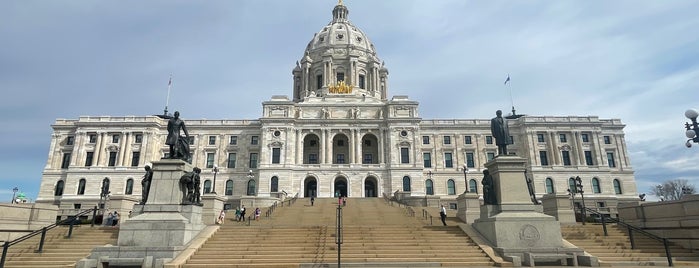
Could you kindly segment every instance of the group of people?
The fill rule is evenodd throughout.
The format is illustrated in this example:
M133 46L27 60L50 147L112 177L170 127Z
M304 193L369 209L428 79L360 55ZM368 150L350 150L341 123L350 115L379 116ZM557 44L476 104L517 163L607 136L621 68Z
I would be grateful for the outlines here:
M241 221L245 221L245 217L247 209L246 209L244 205L243 206L237 207L235 211L235 221L239 222ZM225 210L222 210L218 217L216 221L217 224L223 224L224 222L225 214ZM258 206L253 212L253 219L258 221L261 215L261 210Z
M109 213L107 217L106 224L104 225L109 226L116 227L116 226L119 222L120 216L118 212L116 211L112 211L114 212Z

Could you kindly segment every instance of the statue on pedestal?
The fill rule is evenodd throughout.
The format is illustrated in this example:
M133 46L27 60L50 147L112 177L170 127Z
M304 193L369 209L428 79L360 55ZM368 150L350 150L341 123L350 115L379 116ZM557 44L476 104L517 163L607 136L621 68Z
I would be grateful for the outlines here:
M190 157L189 144L189 136L187 130L183 121L179 118L180 113L176 111L173 117L169 119L167 127L168 133L166 140L166 144L169 145L169 159L180 159L188 161ZM180 131L184 132L185 136L180 136Z
M142 205L144 205L147 201L149 193L151 181L152 181L153 172L150 166L146 165L145 168L146 173L143 177L141 184L142 184L142 199L140 203Z
M493 179L488 170L484 170L483 172L484 176L482 180L483 192L483 196L484 204L487 205L496 205L497 201Z
M497 109L496 113L496 117L491 119L491 135L495 138L498 149L498 155L507 155L507 147L510 143L510 138L508 125L506 119L502 117L502 111Z
M200 195L200 177L199 175L201 171L198 167L194 167L192 172L188 172L183 175L180 179L180 188L183 194L182 203L184 205L189 205L191 204L200 206L202 205Z

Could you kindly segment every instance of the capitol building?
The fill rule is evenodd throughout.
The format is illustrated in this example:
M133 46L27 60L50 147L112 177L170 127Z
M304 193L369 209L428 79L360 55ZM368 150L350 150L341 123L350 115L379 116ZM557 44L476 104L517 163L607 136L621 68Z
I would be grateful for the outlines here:
M340 2L332 11L332 20L313 35L301 57L291 68L290 96L274 96L263 102L260 118L233 120L188 119L186 110L180 110L190 136L191 164L201 169L202 191L203 196L214 194L221 198L228 209L243 204L263 206L291 197L333 197L338 195L353 198L396 197L411 205L430 206L445 204L452 209L456 209L456 198L464 192L481 193L484 164L497 156L497 147L490 131L490 118L458 119L429 119L420 117L419 101L400 95L390 95L389 70L367 35L349 20L347 7ZM75 119L57 119L54 123L47 163L43 172L37 202L59 205L59 216L74 215L75 210L89 208L108 200L136 203L140 201L144 167L167 156L169 148L165 143L168 119L163 116L82 116ZM512 144L508 146L508 152L527 159L526 170L538 199L547 194L567 195L574 186L573 178L580 177L584 188L585 206L614 216L618 202L638 200L636 184L624 137L624 124L618 119L601 119L596 116L549 116L525 115L508 120ZM573 201L580 206L581 200L578 193Z

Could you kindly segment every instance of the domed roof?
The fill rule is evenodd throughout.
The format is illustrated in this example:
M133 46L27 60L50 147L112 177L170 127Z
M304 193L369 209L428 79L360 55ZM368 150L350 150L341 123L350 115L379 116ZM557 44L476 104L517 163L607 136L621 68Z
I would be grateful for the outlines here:
M373 45L363 31L352 24L347 18L349 12L346 6L345 6L340 2L333 10L333 20L327 25L322 28L319 32L315 34L313 38L309 43L305 51L305 55L315 51L328 49L329 48L340 47L345 48L349 47L354 50L358 50L373 55L376 53Z

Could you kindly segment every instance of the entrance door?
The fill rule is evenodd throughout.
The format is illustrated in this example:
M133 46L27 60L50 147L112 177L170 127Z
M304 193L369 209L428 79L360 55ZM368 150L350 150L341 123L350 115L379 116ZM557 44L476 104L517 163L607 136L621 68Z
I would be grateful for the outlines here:
M336 197L340 196L345 197L347 197L347 181L343 178L336 178L334 185L335 192L334 195Z
M376 181L375 179L370 177L370 178L365 179L365 183L364 190L365 191L364 196L367 197L377 197L377 186Z
M304 197L317 197L317 181L313 178L310 177L305 180L304 195Z

